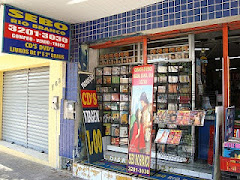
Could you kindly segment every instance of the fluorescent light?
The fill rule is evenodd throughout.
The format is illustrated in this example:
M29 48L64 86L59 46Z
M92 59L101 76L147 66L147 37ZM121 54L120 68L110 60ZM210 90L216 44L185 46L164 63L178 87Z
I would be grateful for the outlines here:
M236 56L238 57L229 57L229 59L240 59L240 56Z
M68 4L70 5L79 3L87 1L89 0L70 0L67 4Z
M200 51L205 50L205 51L210 49L208 48L195 48L195 51Z
M221 71L223 70L221 69L215 69L216 72ZM236 70L238 68L230 68L230 70Z
M218 57L216 58L214 59L216 60L220 60L222 58Z

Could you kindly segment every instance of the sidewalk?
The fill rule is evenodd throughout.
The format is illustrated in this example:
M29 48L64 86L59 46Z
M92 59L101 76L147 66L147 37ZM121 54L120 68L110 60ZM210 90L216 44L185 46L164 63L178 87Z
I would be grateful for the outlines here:
M39 164L20 158L7 154L0 152L0 180L80 180L80 178L74 178L71 173L53 169L53 168Z

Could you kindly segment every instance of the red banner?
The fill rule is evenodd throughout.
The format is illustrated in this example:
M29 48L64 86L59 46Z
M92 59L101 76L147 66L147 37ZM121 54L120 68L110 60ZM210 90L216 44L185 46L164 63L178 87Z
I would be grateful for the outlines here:
M96 90L81 90L81 91L82 107L85 108L93 108L98 107L98 103L97 98Z

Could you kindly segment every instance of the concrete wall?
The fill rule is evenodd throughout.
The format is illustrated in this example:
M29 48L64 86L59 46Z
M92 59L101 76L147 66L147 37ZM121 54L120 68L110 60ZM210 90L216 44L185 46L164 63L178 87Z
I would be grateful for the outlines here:
M3 80L3 71L10 71L28 68L32 68L44 66L50 66L49 93L49 113L48 117L49 121L49 127L48 131L49 136L48 140L49 144L49 151L47 161L40 158L40 159L22 152L19 152L13 149L10 149L4 145L0 145L0 150L21 157L53 167L58 167L59 163L59 146L60 124L60 109L56 110L52 109L52 100L53 96L58 96L61 101L63 94L63 89L65 85L65 62L36 58L29 57L17 55L7 55L3 56L0 56L0 139L2 139L2 102Z

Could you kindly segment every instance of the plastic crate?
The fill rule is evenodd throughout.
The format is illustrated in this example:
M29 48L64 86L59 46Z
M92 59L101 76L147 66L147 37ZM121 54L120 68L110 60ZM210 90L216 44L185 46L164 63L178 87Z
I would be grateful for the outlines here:
M240 159L229 158L223 157L221 155L220 160L220 169L223 171L227 171L231 172L240 173Z

